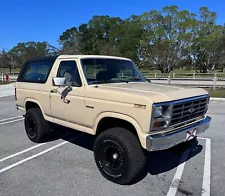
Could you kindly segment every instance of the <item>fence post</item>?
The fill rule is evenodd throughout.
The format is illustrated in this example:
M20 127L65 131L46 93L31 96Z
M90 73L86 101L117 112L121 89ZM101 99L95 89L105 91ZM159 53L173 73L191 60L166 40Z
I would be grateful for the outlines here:
M171 82L171 78L169 74L168 79L168 84L172 83Z
M175 73L173 73L173 78L175 78Z
M121 74L122 74L122 79L124 76L123 71Z
M193 79L195 79L195 73L193 73Z
M215 75L213 80L214 80L213 86L213 90L217 89L216 88L217 76Z
M157 78L157 74L155 72L155 78Z

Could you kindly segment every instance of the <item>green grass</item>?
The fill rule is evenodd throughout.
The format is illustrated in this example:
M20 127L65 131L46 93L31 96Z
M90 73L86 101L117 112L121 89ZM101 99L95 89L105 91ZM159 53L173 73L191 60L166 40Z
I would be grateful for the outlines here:
M206 89L209 93L211 97L225 98L225 89L223 88L219 88L214 90L210 88L205 88L205 91Z
M4 68L0 68L0 73L5 73L3 74L8 73L10 73L10 70L7 68L2 69ZM15 68L15 70L12 69L11 71L13 75L14 71L16 74L20 72L20 68Z
M0 81L0 85L11 84L9 83L14 83L16 81L12 82L14 81L4 82Z

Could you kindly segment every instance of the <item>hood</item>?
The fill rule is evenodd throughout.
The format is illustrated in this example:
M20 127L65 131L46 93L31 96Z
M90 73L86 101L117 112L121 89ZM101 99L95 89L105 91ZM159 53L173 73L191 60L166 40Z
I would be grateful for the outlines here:
M113 91L121 93L132 94L148 97L155 103L159 102L170 101L181 99L208 94L208 92L203 89L199 88L195 88L179 87L166 85L150 83L137 82L134 82L130 83L115 83L99 85L98 88L103 90L103 89L107 91Z

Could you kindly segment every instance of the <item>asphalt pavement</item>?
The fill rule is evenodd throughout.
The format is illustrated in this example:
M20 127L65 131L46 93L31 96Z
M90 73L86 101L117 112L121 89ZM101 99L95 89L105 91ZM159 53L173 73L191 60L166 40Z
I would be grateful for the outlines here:
M15 87L15 83L10 83L12 84L0 85L0 99L1 97L10 96L14 96L15 94L15 89L14 91Z
M225 145L225 128L224 124L225 110L225 102L211 101L208 113L212 118L212 122L210 128L203 134L199 135L198 142L194 143L188 150L182 151L178 146L168 150L157 152L147 153L148 160L146 168L143 174L130 185L123 186L112 183L103 178L95 165L92 148L95 137L75 131L67 129L59 129L52 140L43 144L37 144L33 143L27 138L24 128L22 113L15 109L14 96L0 98L0 196L15 196L52 195L56 196L63 195L80 195L95 196L104 195L155 196L192 195L196 196L205 195L220 196L224 195L225 189L225 157L224 153Z

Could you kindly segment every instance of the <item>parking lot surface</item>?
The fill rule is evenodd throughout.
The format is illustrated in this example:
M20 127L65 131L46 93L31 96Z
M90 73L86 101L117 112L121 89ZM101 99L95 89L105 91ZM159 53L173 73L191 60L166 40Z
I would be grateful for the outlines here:
M51 195L57 196L62 195L105 195L110 195L149 196L196 195L208 195L219 196L224 195L225 189L225 157L224 153L225 145L225 128L224 124L225 114L225 102L211 101L208 115L212 117L211 127L203 134L199 135L200 138L189 149L181 150L178 146L174 148L158 152L147 153L148 160L145 172L137 179L132 184L124 186L118 185L108 181L102 177L95 164L93 155L92 146L95 138L91 136L76 131L64 129L58 130L53 140L43 144L36 144L31 142L27 137L24 129L22 113L15 109L14 96L0 98L0 196Z

